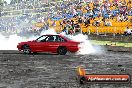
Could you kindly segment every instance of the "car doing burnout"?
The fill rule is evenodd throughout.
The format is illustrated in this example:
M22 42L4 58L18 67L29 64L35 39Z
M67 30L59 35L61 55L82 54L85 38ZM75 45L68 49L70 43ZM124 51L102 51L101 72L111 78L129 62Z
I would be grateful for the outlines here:
M43 35L41 36L35 40L32 41L22 42L17 45L18 50L21 51L22 51L26 54L41 52L46 52L57 53L61 55L65 55L67 52L68 51L73 52L77 52L79 49L78 44L79 46L80 42L73 41L73 40L65 36L61 35Z

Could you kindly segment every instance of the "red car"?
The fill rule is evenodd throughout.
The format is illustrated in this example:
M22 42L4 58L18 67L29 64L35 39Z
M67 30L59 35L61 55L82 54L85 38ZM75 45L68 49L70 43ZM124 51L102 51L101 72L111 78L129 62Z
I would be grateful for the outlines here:
M73 52L77 52L79 49L78 45L81 43L79 42L74 41L67 37L62 35L43 35L41 36L35 40L32 41L22 42L17 45L18 50L21 51L22 51L26 54L41 52L46 52L57 53L61 55L65 55L67 52L68 51Z

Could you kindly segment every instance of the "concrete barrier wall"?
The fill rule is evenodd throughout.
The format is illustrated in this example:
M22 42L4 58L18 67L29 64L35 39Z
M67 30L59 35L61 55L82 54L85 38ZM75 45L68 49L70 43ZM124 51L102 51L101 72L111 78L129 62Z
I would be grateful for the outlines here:
M117 46L113 46L105 45L107 46L103 46L109 51L113 51L120 52L131 52L132 54L132 48L131 47L127 47Z
M88 35L89 39L94 40L107 41L118 42L131 43L132 43L132 35L126 36L119 35L117 36L109 35L105 36L101 35ZM132 47L128 47L118 46L104 45L102 46L106 48L106 50L111 51L124 52L131 52L132 54Z
M94 40L107 41L120 42L126 42L124 43L131 42L132 44L132 35L126 36L120 36L122 35L116 36L114 36L110 35L112 36L106 35L108 36L98 35L88 35L89 39Z

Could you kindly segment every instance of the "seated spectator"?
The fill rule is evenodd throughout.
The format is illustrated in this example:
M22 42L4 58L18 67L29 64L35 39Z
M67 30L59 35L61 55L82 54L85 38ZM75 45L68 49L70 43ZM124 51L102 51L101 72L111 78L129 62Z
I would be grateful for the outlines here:
M73 34L74 33L73 30L71 23L72 22L68 20L66 26L66 30L67 34Z
M126 14L124 17L124 21L128 21L128 16Z
M124 15L122 13L121 18L121 22L124 21Z
M68 30L66 29L66 25L62 31L62 32L66 32L64 33L68 34Z
M71 22L72 29L74 29L74 21L72 19Z
M130 35L132 35L132 29L128 29L130 28L128 26L124 33L125 36Z
M54 20L51 26L56 26L56 22Z
M68 23L67 22L67 20L64 16L63 23L64 24Z
M78 22L78 23L82 23L83 21L81 17L79 17Z
M89 12L91 18L93 18L93 14L94 14L92 9L90 9Z
M122 20L121 15L118 15L117 17L117 21L122 21L123 19Z
M100 21L99 20L95 20L93 24L95 26L100 26Z
M80 32L81 28L79 24L77 23L74 24L75 29L75 33Z
M112 24L110 20L109 21L105 21L105 26L112 26Z
M86 27L88 27L90 24L90 19L88 18L84 18L84 22Z
M77 13L76 9L73 9L73 16L76 16L77 14Z
M88 4L85 9L87 10L87 14L90 8Z

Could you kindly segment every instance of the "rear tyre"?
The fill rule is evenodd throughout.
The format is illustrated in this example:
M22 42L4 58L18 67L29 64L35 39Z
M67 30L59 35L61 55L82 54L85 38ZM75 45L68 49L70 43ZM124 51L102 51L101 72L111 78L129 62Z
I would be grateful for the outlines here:
M26 54L31 54L31 50L29 46L28 45L24 45L23 48L23 53Z
M68 52L67 51L66 47L59 47L57 51L58 54L60 55L64 55Z

